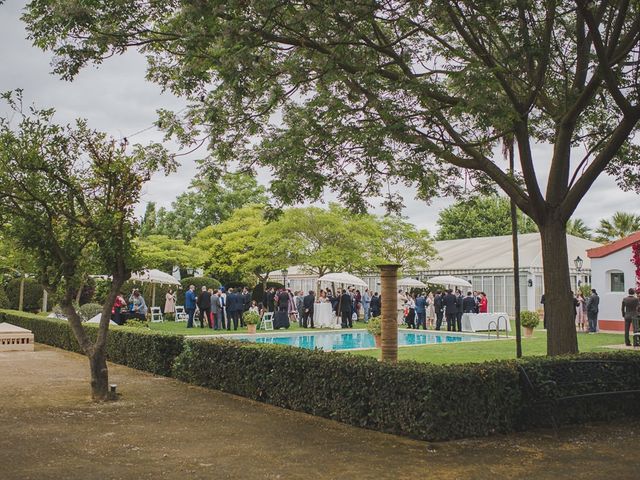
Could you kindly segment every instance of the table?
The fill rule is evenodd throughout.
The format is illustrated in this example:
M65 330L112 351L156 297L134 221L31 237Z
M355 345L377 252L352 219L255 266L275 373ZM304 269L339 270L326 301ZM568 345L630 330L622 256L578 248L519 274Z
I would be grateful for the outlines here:
M507 331L511 330L508 314L501 312L496 313L464 313L462 317L462 331L485 331L489 330L489 325L492 321L497 323L491 324L491 329L494 330L498 321L500 330L505 330L505 322Z
M314 315L313 319L315 328L340 328L340 324L337 319L333 311L331 303L327 302L328 303L314 303Z

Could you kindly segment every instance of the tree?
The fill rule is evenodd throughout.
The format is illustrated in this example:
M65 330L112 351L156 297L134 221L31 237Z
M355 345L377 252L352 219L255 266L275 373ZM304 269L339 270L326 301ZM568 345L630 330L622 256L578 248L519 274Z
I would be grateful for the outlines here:
M155 202L149 202L147 204L140 228L140 237L147 237L155 232L157 228L157 219L156 206Z
M255 178L251 175L241 172L217 174L214 171L192 181L190 191L180 195L174 201L170 210L163 208L159 209L153 233L189 240L198 232L207 226L221 223L228 218L237 209L245 205L255 203L265 203L267 199L264 187L258 184Z
M54 110L37 110L32 106L26 113L22 107L20 91L3 95L20 122L14 128L8 119L0 118L0 222L4 229L3 234L9 237L32 259L38 279L48 291L56 291L71 328L82 350L89 358L92 396L96 401L106 399L108 390L108 374L105 350L112 305L120 288L136 265L132 240L137 228L132 208L139 199L142 186L161 165L170 167L172 163L163 148L156 144L146 148L135 146L130 154L124 145L118 144L103 134L90 130L83 120L72 126L59 126L52 122ZM112 285L103 308L96 341L91 340L74 305L75 296L93 262L98 262L112 277Z
M512 227L510 219L510 203L508 198L492 195L494 196L475 196L467 200L462 200L440 211L437 222L439 229L437 236L437 240L449 240L456 239L511 235ZM517 220L519 234L536 232L537 228L534 222L518 211Z
M640 230L640 215L623 212L615 212L611 219L601 219L598 227L595 232L596 236L596 241L603 243L608 243L626 237L635 232Z
M378 220L380 232L377 253L378 259L375 263L389 263L401 265L404 274L409 274L419 269L427 269L430 259L437 257L437 252L434 247L433 242L427 230L419 230L405 219L394 215L388 215Z
M185 268L195 268L200 267L204 263L203 252L187 244L184 240L178 239L173 239L163 235L151 235L136 239L135 242L140 259L141 265L146 268L155 268L170 273L172 272L174 266L179 266Z
M578 218L571 219L567 222L567 234L586 239L591 239L591 229L586 225L582 219Z
M315 200L328 188L335 190L341 200L363 212L367 196L377 196L392 181L417 186L419 198L499 187L535 222L541 233L547 310L553 312L548 321L547 352L551 355L577 352L565 225L586 193L603 171L615 176L622 188L640 190L640 159L638 147L628 140L637 130L639 118L637 40L640 30L638 2L587 1L451 0L378 2L289 2L222 0L196 3L153 2L141 8L131 0L105 7L103 3L33 0L23 16L35 45L56 52L54 70L64 78L73 78L82 67L134 46L143 49L149 60L148 78L192 101L184 118L166 111L161 116L162 127L185 144L208 141L215 161L240 161L248 167L260 164L273 169L272 194L288 202ZM498 141L512 134L518 148L519 168L510 174L494 153ZM537 143L552 143L544 193L538 176L543 166L537 163L532 147ZM398 207L400 198L389 194L386 206ZM587 151L576 159L577 146Z
M296 260L297 255L295 242L283 240L278 221L268 224L265 218L265 205L250 204L235 210L228 219L216 225L207 227L198 233L192 241L192 246L203 253L206 259L205 270L217 278L223 279L223 284L230 281L251 282L259 282L266 286L270 272L287 267Z
M328 273L344 271L353 272L365 272L373 270L376 264L376 248L380 243L380 231L377 223L373 216L365 214L356 214L332 202L327 209L315 207L293 208L285 210L281 217L277 228L281 235L281 241L292 242L296 247L298 263L306 268L308 272L320 277Z

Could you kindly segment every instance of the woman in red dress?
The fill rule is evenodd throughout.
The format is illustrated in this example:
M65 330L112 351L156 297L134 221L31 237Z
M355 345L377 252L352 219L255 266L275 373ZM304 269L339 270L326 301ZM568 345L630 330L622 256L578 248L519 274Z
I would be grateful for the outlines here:
M486 294L483 292L480 293L481 296L479 304L479 313L488 313L488 300Z

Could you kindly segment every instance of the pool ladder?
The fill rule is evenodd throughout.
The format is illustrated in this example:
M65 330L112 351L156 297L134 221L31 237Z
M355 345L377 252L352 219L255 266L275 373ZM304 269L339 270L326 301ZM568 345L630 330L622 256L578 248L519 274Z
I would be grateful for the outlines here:
M492 325L495 325L496 338L499 339L500 333L500 327L499 329L501 319L504 319L505 323L505 335L508 339L508 318L502 315L500 315L497 319L496 321L490 321L488 325L488 337L490 340L492 331Z

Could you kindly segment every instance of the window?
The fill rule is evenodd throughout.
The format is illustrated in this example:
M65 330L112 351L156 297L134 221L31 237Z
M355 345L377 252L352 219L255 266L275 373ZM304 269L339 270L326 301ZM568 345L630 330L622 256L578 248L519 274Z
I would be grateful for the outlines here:
M624 285L624 272L610 272L610 292L625 292Z

